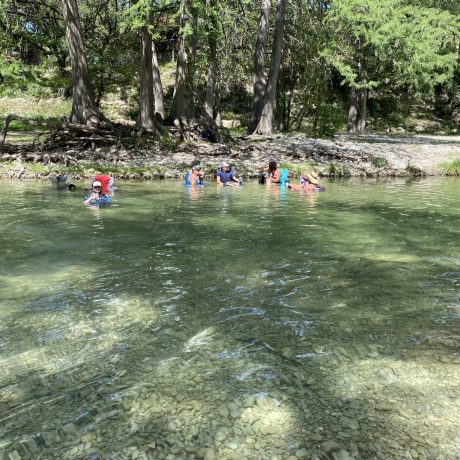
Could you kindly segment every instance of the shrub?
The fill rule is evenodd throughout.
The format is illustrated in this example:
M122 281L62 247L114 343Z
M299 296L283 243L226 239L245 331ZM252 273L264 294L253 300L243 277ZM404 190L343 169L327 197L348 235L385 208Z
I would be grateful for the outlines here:
M383 168L388 166L388 162L386 158L382 157L374 157L371 159L371 163L372 163L374 167L379 168Z

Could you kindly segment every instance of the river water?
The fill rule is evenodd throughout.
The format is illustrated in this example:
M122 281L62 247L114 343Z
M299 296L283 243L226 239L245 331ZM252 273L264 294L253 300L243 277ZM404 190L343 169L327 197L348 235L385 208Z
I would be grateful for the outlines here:
M0 182L0 459L208 459L460 459L460 293L460 179L445 179L328 182L326 192L307 194L251 183L239 187L188 189L174 182L119 183L111 207L93 210L82 205L83 183L76 192L56 192L44 183Z

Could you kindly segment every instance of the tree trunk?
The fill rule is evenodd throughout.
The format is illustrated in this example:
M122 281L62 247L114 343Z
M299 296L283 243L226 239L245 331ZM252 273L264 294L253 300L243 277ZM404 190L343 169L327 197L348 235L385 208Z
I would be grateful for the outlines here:
M71 61L72 75L72 104L71 121L75 123L99 125L102 122L108 122L96 105L91 93L89 75L84 47L77 5L76 0L61 0L61 2L66 31L66 36L69 48L69 53Z
M348 118L348 132L353 133L357 133L358 121L358 99L357 92L356 88L352 87L351 90L350 102Z
M357 133L362 134L365 130L365 126L367 110L367 88L359 89L352 87L351 90L351 94L349 111L348 120L348 131L351 133Z
M153 81L153 88L155 107L155 114L159 114L163 120L164 118L164 105L163 90L160 73L158 61L154 43L152 43L152 59Z
M284 74L283 69L280 69L280 72L278 80L276 95L275 125L276 131L280 132L287 131L289 122L288 111L289 113L289 96L287 88Z
M203 110L203 115L205 119L208 123L214 124L214 118L215 96L215 91L216 71L217 67L215 50L210 52L209 60L206 75L206 95Z
M368 92L366 87L362 89L358 90L358 104L359 110L358 129L358 133L362 134L363 133L365 132L366 123L367 109L367 96Z
M217 68L217 41L216 32L218 27L214 9L216 5L216 0L209 0L209 6L211 7L210 18L208 15L208 20L211 26L207 31L208 35L208 44L209 48L208 55L208 64L206 74L206 92L203 110L203 117L208 124L215 125L215 88Z
M267 84L267 88L265 92L264 103L260 119L254 133L264 135L272 135L272 123L273 111L275 100L277 83L281 62L283 43L284 29L286 0L278 0L276 17L275 32L273 43L271 65Z
M189 4L189 0L182 0L182 10L180 22L180 33L176 72L175 85L173 97L170 110L169 121L174 124L184 125L188 125L193 116L192 97L190 89L188 70L188 58L185 43L185 28L189 20L188 16Z
M254 59L254 92L253 113L248 128L248 133L252 133L256 128L260 119L264 103L264 99L266 84L264 68L265 56L265 49L268 31L269 16L271 5L271 0L262 0L261 14L260 19Z
M141 31L141 57L140 74L141 78L140 85L140 111L138 121L138 128L141 130L145 129L157 133L159 130L155 119L154 102L153 75L152 62L152 38L147 26L144 26Z

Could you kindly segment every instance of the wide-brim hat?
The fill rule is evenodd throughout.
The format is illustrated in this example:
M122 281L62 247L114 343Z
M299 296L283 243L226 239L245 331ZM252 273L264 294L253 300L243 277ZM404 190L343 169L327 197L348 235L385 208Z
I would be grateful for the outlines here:
M319 182L317 178L318 176L318 174L314 172L310 172L312 173L307 173L307 177L309 182L315 185L317 185Z

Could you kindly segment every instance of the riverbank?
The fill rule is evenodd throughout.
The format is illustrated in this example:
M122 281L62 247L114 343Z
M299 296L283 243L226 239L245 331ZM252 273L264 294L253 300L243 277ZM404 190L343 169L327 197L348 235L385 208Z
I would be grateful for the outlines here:
M238 172L246 177L256 177L270 159L276 159L278 163L290 170L292 178L298 176L308 169L316 168L323 177L394 177L460 175L460 136L369 134L362 136L354 136L346 134L336 134L332 140L314 139L299 135L278 135L270 137L251 136L237 138L228 144L217 144L207 142L185 143L173 148L162 145L151 148L138 148L128 149L116 147L99 148L94 151L69 150L61 152L46 153L42 152L5 154L0 159L0 177L8 179L40 179L56 173L70 173L80 177L87 177L97 172L112 174L115 178L133 179L180 178L193 160L200 160L207 174L212 175L221 161L230 162Z

